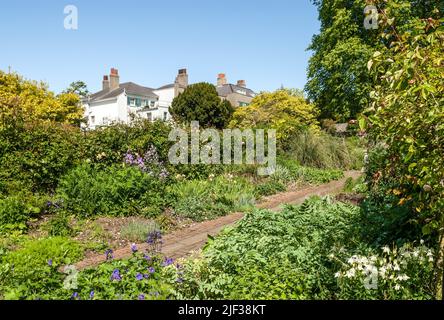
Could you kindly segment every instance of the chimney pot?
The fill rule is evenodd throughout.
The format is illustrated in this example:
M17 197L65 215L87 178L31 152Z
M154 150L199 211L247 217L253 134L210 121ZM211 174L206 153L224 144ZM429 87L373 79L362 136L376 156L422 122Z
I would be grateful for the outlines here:
M222 86L227 84L227 81L225 73L219 73L218 76L217 82L217 86Z
M103 78L102 86L102 90L107 91L110 89L110 84L109 77L106 75L104 75Z
M238 80L237 85L241 87L244 87L245 89L246 85L246 81L244 80Z
M109 78L110 86L110 90L114 90L119 88L120 84L120 78L118 72L118 70L114 68L111 68L111 70Z

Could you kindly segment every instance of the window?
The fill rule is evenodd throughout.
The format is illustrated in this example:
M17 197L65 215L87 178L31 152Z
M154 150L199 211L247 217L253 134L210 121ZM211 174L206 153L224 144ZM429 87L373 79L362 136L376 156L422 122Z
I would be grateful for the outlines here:
M90 119L91 124L94 125L95 123L95 116L91 116Z
M152 109L155 105L155 101L150 101L150 107L152 107Z
M163 116L163 120L166 121L168 117L168 112L164 112Z
M137 106L136 105L136 99L134 98L130 98L129 101L129 105L133 107Z
M239 102L239 107L244 107L249 105L249 103L241 102Z

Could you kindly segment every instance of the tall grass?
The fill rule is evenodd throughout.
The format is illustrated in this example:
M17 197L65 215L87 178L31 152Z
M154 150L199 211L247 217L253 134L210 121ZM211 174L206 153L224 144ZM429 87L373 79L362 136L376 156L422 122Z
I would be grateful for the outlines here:
M360 145L358 138L338 138L325 133L314 133L306 131L294 136L285 153L287 157L298 161L300 165L311 167L326 169L326 168L343 169L361 169L363 165L364 150Z

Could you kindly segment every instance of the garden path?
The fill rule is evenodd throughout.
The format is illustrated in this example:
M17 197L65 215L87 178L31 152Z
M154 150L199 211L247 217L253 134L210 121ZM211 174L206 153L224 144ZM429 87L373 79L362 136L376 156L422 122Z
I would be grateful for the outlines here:
M177 230L163 237L162 255L175 259L186 256L191 252L199 249L203 247L207 241L208 235L215 236L224 228L240 220L245 215L242 213L233 213L216 219L193 224L185 228ZM358 171L347 171L344 178L321 185L306 187L299 190L280 193L272 196L266 197L257 205L258 208L271 210L276 212L281 210L284 204L299 204L308 198L315 195L322 196L337 193L341 191L347 178L352 177L354 180L362 174ZM78 270L97 265L101 263L105 262L105 254L88 258L76 264ZM132 253L130 248L123 248L113 251L114 259L122 259L130 257ZM137 244L138 249L143 251L149 246L146 244Z

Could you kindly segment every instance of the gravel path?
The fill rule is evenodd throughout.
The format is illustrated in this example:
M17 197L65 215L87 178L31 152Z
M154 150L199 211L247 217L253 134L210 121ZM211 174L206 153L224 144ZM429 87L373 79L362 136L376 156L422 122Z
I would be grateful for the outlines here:
M213 220L194 224L188 227L173 232L163 237L163 241L162 254L175 259L186 256L192 251L199 249L207 242L208 235L215 236L225 227L233 224L243 217L243 213L232 213L232 214ZM280 211L283 204L299 204L308 198L315 195L322 196L330 194L334 194L341 191L347 178L352 177L355 179L362 174L358 171L347 171L343 179L334 181L321 185L308 187L295 191L291 191L278 194L264 198L262 202L256 206L259 208L275 211ZM101 263L105 262L105 254L88 258L76 264L78 270L97 265ZM114 259L122 259L130 257L132 253L130 248L122 248L114 251ZM139 250L143 251L147 248L147 244L137 244Z

